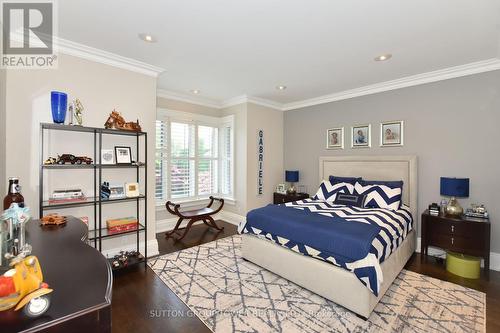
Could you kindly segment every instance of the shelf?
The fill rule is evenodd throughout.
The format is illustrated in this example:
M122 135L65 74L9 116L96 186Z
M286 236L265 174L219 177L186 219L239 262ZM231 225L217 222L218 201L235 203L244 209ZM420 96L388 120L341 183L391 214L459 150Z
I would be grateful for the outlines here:
M145 260L144 258L140 259L135 258L133 259L129 259L127 266L120 267L116 268L114 268L112 264L115 259L113 258L107 258L108 261L112 269L112 271L119 271L127 269L131 267L145 262Z
M63 131L83 132L90 133L98 133L114 135L131 136L141 136L146 134L146 132L140 132L130 131L111 129L106 129L102 128L81 126L73 125L68 125L49 123L41 123L42 129L58 130Z
M42 165L42 168L47 169L89 169L98 168L100 167L104 169L111 168L142 168L146 167L146 164L139 165L129 164L100 164L102 165L96 164L65 164L61 165L57 164L52 164L54 165Z
M100 229L101 230L101 234L100 238L109 238L137 232L138 231L144 231L145 227L141 224L139 222L138 228L133 230L121 231L123 232L109 233L108 228L104 228ZM90 241L94 241L95 239L99 239L99 230L93 230L89 230L88 236L88 240Z
M92 197L88 197L85 201L70 202L64 203L55 203L51 204L47 201L43 201L42 208L43 210L52 209L56 209L60 208L61 209L82 206L87 206L97 204L99 203L99 198ZM102 204L107 204L119 202L123 202L134 201L140 199L146 199L145 195L141 195L137 197L131 197L112 199L102 199L100 200Z

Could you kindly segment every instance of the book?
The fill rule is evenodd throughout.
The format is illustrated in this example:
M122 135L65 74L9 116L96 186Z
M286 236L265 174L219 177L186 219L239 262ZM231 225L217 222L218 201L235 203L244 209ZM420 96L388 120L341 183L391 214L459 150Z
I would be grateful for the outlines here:
M138 222L136 217L123 217L125 218L108 219L106 222L108 229L112 227L129 224Z
M109 234L113 234L122 232L126 231L137 230L138 226L138 224L136 221L135 223L131 223L117 226L112 227L108 227L108 232Z

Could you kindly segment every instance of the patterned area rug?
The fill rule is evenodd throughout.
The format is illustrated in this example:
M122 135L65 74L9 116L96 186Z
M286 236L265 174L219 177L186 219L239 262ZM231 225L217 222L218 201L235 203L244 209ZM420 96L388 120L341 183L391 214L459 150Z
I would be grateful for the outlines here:
M486 299L484 293L409 271L403 270L379 303L367 321L358 318L352 312L260 267L242 259L240 249L241 237L237 235L153 259L148 262L151 267L170 289L214 332L365 332L485 332Z

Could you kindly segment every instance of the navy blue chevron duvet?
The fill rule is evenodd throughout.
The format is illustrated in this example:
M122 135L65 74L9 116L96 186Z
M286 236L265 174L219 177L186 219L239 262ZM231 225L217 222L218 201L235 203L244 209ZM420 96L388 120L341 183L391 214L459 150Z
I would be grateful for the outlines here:
M242 223L239 229L241 233L253 234L258 237L265 238L294 251L332 264L353 272L362 283L377 296L383 279L380 265L403 241L412 228L412 219L411 214L407 209L392 210L376 208L359 208L333 204L322 200L307 199L300 201L287 203L283 206L272 208L266 207L249 212L246 222ZM355 226L346 228L345 222L354 222ZM330 223L330 227L320 227L321 223ZM304 228L319 228L318 233ZM286 207L301 210L293 214L294 210L283 208ZM331 243L327 242L329 237L334 239ZM339 225L333 227L334 222ZM360 224L366 224L365 228ZM356 240L356 232L359 236ZM301 227L304 232L300 232Z

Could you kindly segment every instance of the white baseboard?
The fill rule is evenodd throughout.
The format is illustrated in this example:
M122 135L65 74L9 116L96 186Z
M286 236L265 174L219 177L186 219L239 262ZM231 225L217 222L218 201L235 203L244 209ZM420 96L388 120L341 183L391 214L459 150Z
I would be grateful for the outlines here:
M102 254L107 257L112 257L117 254L121 251L127 251L136 250L136 244L135 242L131 242L130 244L123 245L119 247L107 249L102 251ZM151 239L147 241L147 246L148 258L159 254L157 239ZM144 242L139 242L139 247L140 249L144 249Z
M246 217L244 216L238 215L238 214L222 210L218 215L217 213L217 218L225 221L231 224L238 226L241 222L246 221Z
M500 271L500 253L492 252L490 252L490 270ZM442 256L446 253L444 250L432 247L429 247L428 251L428 255L431 256L437 256L441 257ZM421 239L419 236L417 239L416 252L420 253L421 251ZM484 267L484 260L481 260L481 267Z

